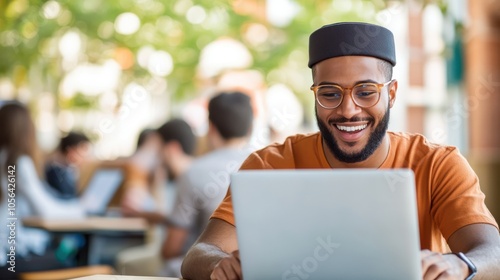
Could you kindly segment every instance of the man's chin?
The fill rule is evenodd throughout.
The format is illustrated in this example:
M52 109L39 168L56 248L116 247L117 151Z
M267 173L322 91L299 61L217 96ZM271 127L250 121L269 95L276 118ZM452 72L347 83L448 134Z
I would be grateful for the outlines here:
M345 144L350 150L355 149L354 146L355 148L358 144L358 142L344 142ZM344 151L347 149L342 149L343 152L347 152L349 151ZM360 148L358 152L362 151L361 150ZM356 153L355 150L354 153Z
M344 148L340 148L340 150L344 157L346 156L350 158L355 157L357 157L362 151L362 149Z
M363 145L362 141L358 141L348 142L342 141L337 138L336 139L335 143L336 149L332 150L330 146L330 150L337 159L340 159L347 160L347 162L358 162L357 160L353 161L356 158L360 158L361 154L363 153L364 149L367 144Z
M362 144L362 143L364 139L356 141L344 141L332 134L338 146L338 147L342 152L347 153L351 153L356 154L362 151L366 143Z

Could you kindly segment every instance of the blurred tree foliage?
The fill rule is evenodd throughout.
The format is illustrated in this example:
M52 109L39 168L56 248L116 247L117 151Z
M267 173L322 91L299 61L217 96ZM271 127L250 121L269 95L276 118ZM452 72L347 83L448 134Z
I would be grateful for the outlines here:
M34 75L41 89L59 95L59 84L66 73L61 64L62 60L58 47L59 40L69 30L75 31L84 38L84 48L78 63L88 62L98 64L110 58L117 59L124 55L132 54L134 63L123 68L121 84L134 80L147 79L152 75L137 64L137 51L143 46L148 45L167 52L174 58L174 71L167 77L169 92L177 100L193 96L197 91L196 72L201 50L209 43L223 36L230 37L245 44L253 56L253 64L251 68L260 71L266 79L266 83L284 83L297 93L309 91L294 83L293 78L286 75L268 75L274 70L283 70L285 74L288 67L295 62L305 75L311 75L306 67L308 37L311 31L327 23L344 20L375 21L376 12L387 6L386 1L351 1L352 9L341 11L335 8L335 3L342 0L321 0L317 1L301 0L292 1L298 7L296 16L286 25L281 27L274 26L266 19L265 10L266 0L126 0L108 1L92 0L78 1L70 0L53 1L29 0L0 0L0 77L8 77L16 88L33 82ZM140 18L141 26L138 31L130 35L123 35L116 32L113 27L117 17L124 12L132 12ZM258 45L249 44L243 35L246 27L253 22L267 27L269 37L267 41ZM200 24L193 24L187 20L186 11L194 5L202 7L207 15L205 20ZM65 106L88 107L95 103L77 94L72 102L64 102ZM53 19L46 14L57 13Z

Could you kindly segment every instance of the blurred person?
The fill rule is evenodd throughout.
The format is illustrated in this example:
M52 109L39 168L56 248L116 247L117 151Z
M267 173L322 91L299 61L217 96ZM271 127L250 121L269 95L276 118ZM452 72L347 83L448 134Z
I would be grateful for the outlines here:
M79 172L82 165L86 163L90 155L91 143L87 136L82 133L76 132L70 132L61 139L57 150L49 159L45 167L45 177L48 184L63 198L73 198L77 197Z
M163 142L161 150L161 155L169 177L169 179L176 180L189 168L194 158L197 146L197 140L190 125L182 119L172 119L157 129L158 132Z
M161 166L160 167L161 159L160 152L162 144L162 140L156 129L145 129L139 134L136 151L127 161L125 168L125 173L124 186L125 192L121 204L122 213L127 216L129 215L134 216L135 213L151 211L153 213L159 207L154 200L155 187L163 184L165 180L165 176Z
M179 178L182 176L192 163L196 149L197 139L188 123L181 119L173 119L160 126L156 131L161 141L158 154L161 159L161 166L166 174L169 184L177 188ZM165 222L167 213L156 210L153 211L139 207L134 203L127 202L124 206L123 213L129 216L142 217L146 219L151 223L161 223ZM132 201L133 199L128 200Z
M457 148L430 143L423 135L387 131L391 109L395 104L398 86L398 81L391 77L396 61L393 33L384 27L365 23L343 22L323 26L309 36L309 66L312 71L313 84L311 88L315 102L316 116L319 132L303 135L291 135L281 144L273 144L251 154L240 169L318 169L341 168L409 168L415 173L421 252L421 266L423 279L472 279L477 274L478 279L498 279L500 272L500 239L498 225L484 203L485 196L480 188L478 177ZM183 277L187 279L241 279L242 275L231 195L229 191L225 199L215 211L203 233L188 253L182 266ZM382 247L379 254L385 254Z
M177 180L185 171L192 161L196 148L196 138L190 126L184 121L179 118L168 121L156 130L144 130L139 137L137 151L129 158L126 170L125 182L126 192L121 206L122 212L125 216L141 217L147 220L152 226L148 232L145 244L121 251L116 257L116 267L119 272L124 271L136 275L156 276L161 267L160 249L165 233L164 223L173 206L176 190Z
M162 275L180 277L180 267L183 258L187 251L199 236L207 224L213 212L225 196L229 184L230 174L236 171L249 153L248 141L251 134L253 119L253 112L249 96L241 92L235 91L233 92L220 92L209 101L208 110L209 129L207 135L208 144L212 151L202 157L195 159L191 165L178 181L177 196L172 214L167 217L168 233L162 247L162 255L165 260Z
M51 236L43 230L24 227L21 221L25 217L58 218L84 218L84 211L77 201L63 201L56 198L42 182L40 178L40 162L37 153L38 148L36 143L35 128L28 109L18 102L3 105L0 109L0 122L2 126L0 133L0 216L3 221L8 221L8 226L3 225L0 229L0 246L0 279L16 279L19 272L54 269L66 266L55 257L55 247L51 247ZM15 241L7 240L7 236L11 236L14 231ZM17 220L7 220L13 217Z

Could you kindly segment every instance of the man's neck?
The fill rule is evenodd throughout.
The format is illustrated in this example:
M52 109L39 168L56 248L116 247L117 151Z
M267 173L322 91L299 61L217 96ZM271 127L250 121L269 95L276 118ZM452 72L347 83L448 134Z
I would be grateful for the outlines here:
M390 145L390 139L387 133L386 134L380 145L371 156L367 159L361 162L351 163L346 163L338 160L332 153L323 139L322 143L325 156L329 164L333 168L379 168L386 159L389 153Z

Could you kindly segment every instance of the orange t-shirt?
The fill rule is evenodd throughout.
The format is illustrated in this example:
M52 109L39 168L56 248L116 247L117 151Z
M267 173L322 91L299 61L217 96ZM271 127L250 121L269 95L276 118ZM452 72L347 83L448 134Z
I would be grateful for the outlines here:
M429 143L422 135L388 132L390 140L390 148L388 156L379 168L411 168L415 174L421 248L445 253L448 249L444 239L448 239L455 231L467 225L478 223L485 223L499 227L484 203L484 195L480 189L478 178L464 157L460 155L455 147L445 146ZM251 154L241 166L241 170L248 169L309 169L330 168L323 151L322 140L320 133L305 135L297 135L287 138L283 144L274 144ZM233 209L230 190L212 216L234 225Z

